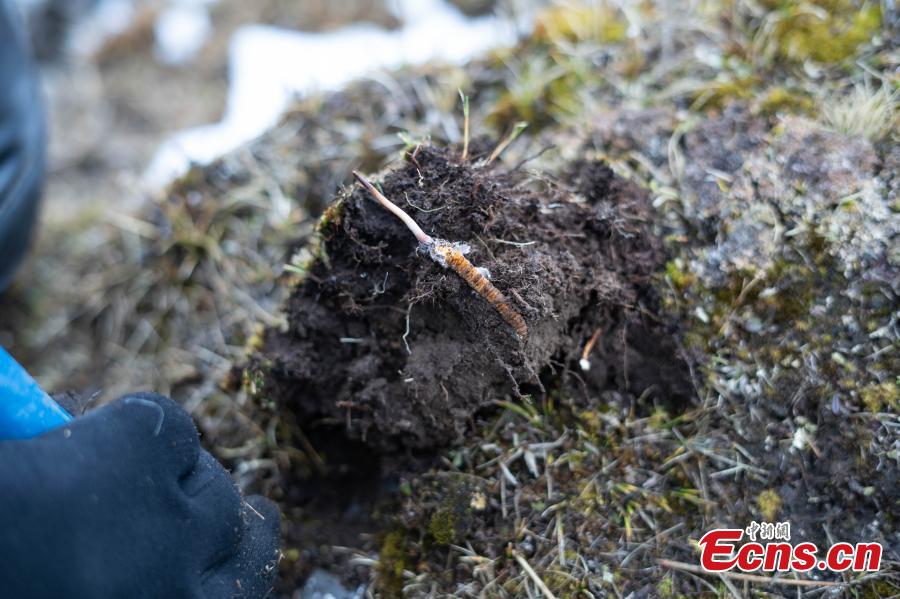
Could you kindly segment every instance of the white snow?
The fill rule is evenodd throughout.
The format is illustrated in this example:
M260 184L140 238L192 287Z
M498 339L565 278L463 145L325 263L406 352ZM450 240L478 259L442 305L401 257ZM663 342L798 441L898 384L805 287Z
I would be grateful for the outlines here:
M192 163L205 164L257 137L276 124L293 98L311 93L339 89L351 81L381 70L436 60L460 64L490 49L515 43L516 25L495 15L469 19L444 0L396 0L395 11L404 24L401 29L390 31L371 25L357 24L333 32L319 33L298 32L262 25L250 25L239 28L232 38L229 51L229 88L224 115L220 122L179 132L162 144L145 173L144 181L152 189L158 189L187 170Z
M212 24L208 8L209 0L181 0L177 2L172 2L161 11L154 24L155 54L158 60L169 65L184 65L190 62L203 47L212 33Z

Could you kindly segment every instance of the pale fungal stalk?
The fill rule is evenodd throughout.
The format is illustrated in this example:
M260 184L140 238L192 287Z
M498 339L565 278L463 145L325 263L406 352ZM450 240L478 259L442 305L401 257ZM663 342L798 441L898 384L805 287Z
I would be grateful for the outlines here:
M373 198L403 222L416 238L429 257L443 267L452 269L474 290L494 307L501 316L514 330L521 339L527 339L528 329L523 317L511 306L506 298L489 280L481 269L474 266L464 255L470 250L467 244L434 238L425 233L417 223L404 211L385 197L374 185L358 172L353 171L353 175L368 191Z

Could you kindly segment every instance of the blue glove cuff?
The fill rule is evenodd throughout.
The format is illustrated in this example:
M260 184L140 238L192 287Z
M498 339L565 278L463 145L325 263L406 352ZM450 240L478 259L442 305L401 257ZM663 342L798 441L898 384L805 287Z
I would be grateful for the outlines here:
M36 382L4 349L0 347L0 440L24 439L36 436L71 420L72 416L62 408L40 388Z

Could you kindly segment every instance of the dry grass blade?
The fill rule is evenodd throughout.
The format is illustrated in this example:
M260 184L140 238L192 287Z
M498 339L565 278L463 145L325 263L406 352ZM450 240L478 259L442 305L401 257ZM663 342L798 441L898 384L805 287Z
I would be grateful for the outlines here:
M526 573L539 588L546 599L556 599L556 597L543 581L524 557L518 552L514 550L513 556Z
M754 582L762 584L773 584L804 587L823 587L840 586L843 584L838 582L807 580L779 579L757 575L727 572L723 573L718 573L708 572L700 566L666 559L657 559L656 562L661 566L668 568L697 574L712 575L719 575L727 578L749 582Z
M517 123L510 134L501 141L493 151L485 163L486 164L490 164L499 157L502 152L527 128L528 123L523 121Z

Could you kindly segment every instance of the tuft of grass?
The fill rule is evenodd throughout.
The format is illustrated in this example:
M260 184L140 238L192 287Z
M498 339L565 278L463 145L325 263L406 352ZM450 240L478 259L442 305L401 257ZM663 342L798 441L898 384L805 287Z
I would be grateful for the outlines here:
M461 159L464 163L468 157L470 134L470 100L468 96L464 94L460 88L459 93L463 107L464 122L463 143L463 148L461 156Z
M575 0L554 5L541 11L537 16L534 34L537 41L547 41L554 44L567 43L580 43L611 44L621 42L626 38L628 27L625 17L607 2L587 2Z
M507 147L528 127L528 123L524 121L521 121L516 123L512 130L495 148L487 160L485 164L488 165L498 158Z
M528 121L538 128L553 123L559 112L564 112L559 105L560 98L571 97L578 86L577 77L568 69L543 53L538 53L519 60L510 61L504 65L510 73L508 82L504 84L503 90L494 107L489 119L490 123L500 128L516 121Z
M890 91L883 85L876 90L867 82L861 85L857 84L848 94L832 95L823 102L823 119L828 126L837 132L852 136L860 137L876 142L897 131L897 110L898 90Z

